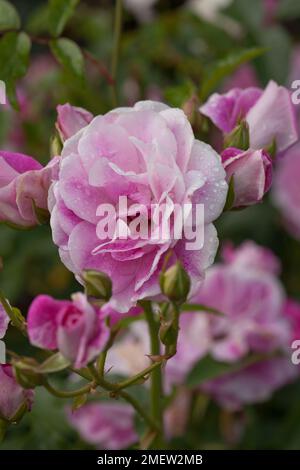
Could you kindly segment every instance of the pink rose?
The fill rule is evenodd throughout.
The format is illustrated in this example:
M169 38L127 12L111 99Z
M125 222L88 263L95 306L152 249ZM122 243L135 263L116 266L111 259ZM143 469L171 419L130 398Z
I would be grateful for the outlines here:
M27 409L30 410L33 401L34 393L32 390L25 390L17 383L13 374L13 370L11 365L7 364L0 364L0 419L2 415L2 417L8 420L12 420L18 411L22 406L26 406Z
M210 354L217 360L223 362L234 362L242 359L252 352L263 353L268 353L278 349L286 349L289 343L290 333L290 326L282 313L285 299L281 285L275 276L265 271L261 271L246 265L240 266L233 264L226 265L216 265L208 271L205 283L194 300L199 303L216 309L224 313L225 317L210 316L212 342L210 348Z
M70 422L80 434L85 441L102 449L113 450L120 450L130 447L138 441L138 437L134 427L134 411L132 407L126 404L120 403L103 402L99 403L91 403L84 406L74 412L68 411L68 417Z
M235 247L229 242L224 245L222 249L222 257L225 263L233 266L238 269L255 270L265 272L276 275L279 275L281 270L281 264L278 258L274 255L272 251L265 247L261 246L250 240L243 242L239 247Z
M2 306L1 302L0 304L0 339L1 339L5 336L6 332L9 322L9 318L4 309Z
M300 187L299 183L300 179L300 144L297 144L290 149L288 151L283 158L279 160L276 168L273 189L272 191L273 201L280 211L284 222L287 229L295 238L300 239Z
M243 90L236 88L223 95L214 93L200 109L201 113L209 117L216 126L225 133L231 132L241 119L245 119L249 126L250 140L250 147L255 150L266 148L272 144L275 138L277 151L280 152L285 150L298 140L298 135L295 117L295 111L291 99L289 91L285 88L277 85L274 81L270 81L264 91L257 88L248 88Z
M300 303L292 299L287 299L287 300L284 307L284 313L292 326L292 333L291 342L295 340L300 340Z
M202 391L212 396L222 407L231 411L237 411L250 404L262 402L271 398L273 392L283 386L295 380L298 374L298 370L291 362L290 358L286 357L277 358L266 360L253 365L249 366L238 372L227 374L205 383L201 387Z
M22 154L0 151L0 221L14 225L24 227L28 227L33 226L39 223L38 211L47 211L47 203L48 191L56 162L53 159L45 168L31 157Z
M57 111L58 115L56 125L62 140L64 141L73 135L79 130L83 127L90 123L94 116L89 112L82 108L74 107L67 103L67 104L57 106Z
M228 148L222 152L222 162L227 175L228 183L233 176L234 200L233 207L242 207L252 205L261 201L266 192L270 189L272 181L272 161L268 154L263 150L250 150L244 151L234 148Z
M36 297L29 308L28 317L28 331L30 342L34 345L41 348L53 350L57 349L78 368L83 367L96 358L98 354L102 351L109 337L109 330L105 323L105 319L103 313L88 302L84 294L78 293L72 296L72 301L64 301L56 300L48 296L42 295Z
M68 268L76 274L78 279L84 269L95 269L106 273L113 281L113 294L109 306L122 313L127 311L139 300L145 298L156 298L160 293L158 277L167 251L172 248L174 261L179 258L192 278L192 292L201 282L206 268L213 262L218 244L216 231L212 223L222 212L227 192L227 186L220 158L210 146L195 139L192 129L184 113L178 109L172 109L161 103L148 101L138 103L132 108L119 108L103 116L96 116L92 122L66 141L63 147L58 178L51 188L49 202L53 240L58 245L61 258ZM148 227L154 224L149 210L155 203L164 206L164 220L171 220L175 204L181 207L187 203L204 204L204 245L202 249L187 251L186 240L172 237L165 239L156 238L160 224L150 231L148 240L130 236L130 228L123 218L131 215L141 203L146 210L141 217ZM105 240L98 238L97 227L102 218L96 215L99 205L110 204L116 211L123 227L127 233L127 238L109 237ZM123 213L119 206L120 196L127 196L127 210Z

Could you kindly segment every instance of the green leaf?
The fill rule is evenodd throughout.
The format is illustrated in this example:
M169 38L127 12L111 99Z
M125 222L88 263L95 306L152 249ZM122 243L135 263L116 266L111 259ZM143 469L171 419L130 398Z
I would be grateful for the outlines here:
M203 304L191 303L186 303L181 306L181 311L184 312L201 312L210 313L219 316L224 316L226 315L222 312L218 310L211 307L207 306Z
M172 106L175 107L181 108L184 103L195 93L196 89L194 85L191 81L187 80L181 84L170 87L167 88L164 93L166 101Z
M79 0L49 0L48 5L48 25L50 34L56 37L60 36L64 29L67 22L70 18L79 2Z
M264 48L252 48L243 50L229 55L222 59L215 65L207 70L204 76L203 81L200 92L200 96L201 100L205 100L210 93L215 89L219 82L227 76L233 73L238 67L247 62L252 60L257 57L263 54L267 50Z
M233 363L225 363L217 361L208 355L199 361L193 368L188 375L187 380L187 385L190 387L198 386L205 381L214 379L222 376L228 374L232 373L237 372L249 366L259 362L270 358L270 356L257 355L253 355L241 361Z
M70 366L70 361L63 356L62 355L63 354L59 353L59 352L51 356L46 360L39 366L37 367L36 371L42 374L47 374L61 371L65 369Z
M84 59L81 50L77 44L71 40L66 38L61 38L56 40L52 40L50 43L51 50L53 54L56 58L59 63L63 66L66 71L70 73L77 78L82 81L84 80Z
M31 50L31 43L30 39L26 33L8 32L0 39L0 61L1 65L0 70L0 79L6 83L6 89L10 103L17 109L18 105L15 90L17 80L25 75L28 67L30 48Z
M18 14L17 11L14 6L7 1L5 0L0 0L0 31L2 32L11 29L19 29L20 27L20 19Z

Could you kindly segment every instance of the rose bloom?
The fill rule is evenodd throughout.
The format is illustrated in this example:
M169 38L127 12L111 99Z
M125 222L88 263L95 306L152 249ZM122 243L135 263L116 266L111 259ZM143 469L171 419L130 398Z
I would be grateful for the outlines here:
M295 238L300 239L300 187L299 183L300 179L300 144L298 143L287 151L284 157L278 161L276 168L273 188L272 190L273 202L280 211L286 228Z
M36 297L30 306L27 319L28 323L28 333L31 344L44 349L54 350L57 349L78 368L83 367L98 356L106 344L109 337L109 330L105 322L105 317L101 310L91 305L84 294L78 293L72 295L72 301L64 301L56 300L48 296L42 295Z
M255 204L261 201L266 193L270 189L272 181L272 161L268 153L263 150L251 150L243 151L232 147L222 151L222 162L227 175L228 182L233 178L234 197L233 206L240 208Z
M224 94L214 93L200 109L201 113L210 118L219 129L225 133L230 133L242 118L249 124L250 143L250 149L257 150L265 148L271 145L275 139L277 152L281 152L285 150L298 140L298 135L295 116L295 111L291 99L289 91L285 88L277 85L274 81L270 81L265 90L255 87L246 88L246 89L235 88Z
M120 450L131 446L138 441L138 437L134 427L134 409L129 405L122 403L100 402L102 403L90 403L81 407L80 409L74 412L68 411L68 418L70 423L79 433L84 440L100 449L115 450Z
M31 157L24 154L0 151L0 221L5 222L14 226L26 227L30 227L39 223L38 211L47 211L47 204L48 192L53 174L54 176L56 160L53 160L45 167Z
M299 328L300 310L292 301L287 302L285 294L277 278L280 268L279 260L267 249L249 241L237 248L227 245L223 255L226 262L217 264L208 270L205 281L191 301L214 308L223 313L223 316L201 312L181 313L177 354L167 362L165 387L168 392L173 385L183 386L189 373L198 361L209 355L216 361L233 365L248 358L251 354L274 355L274 358L265 359L240 370L195 386L213 397L224 407L233 410L242 408L246 404L260 402L270 397L274 390L296 379L299 373L297 368L290 361L290 346ZM109 352L107 366L112 372L124 375L134 375L149 365L150 345L145 322L141 320L133 323L126 334L117 342ZM275 355L280 351L282 356Z
M12 420L18 411L22 406L26 406L29 411L33 402L34 392L31 390L25 390L17 383L15 378L13 374L13 370L11 365L7 364L0 364L0 418L3 417L8 420Z
M58 177L51 187L49 201L53 239L58 246L62 261L80 280L83 269L94 269L104 272L112 279L114 293L108 305L120 312L126 312L142 298L156 298L160 293L158 278L166 254L171 248L173 255L172 263L179 259L191 277L193 293L202 281L205 270L213 262L218 244L216 231L212 223L222 213L227 193L227 186L220 158L210 146L195 139L192 129L184 113L178 109L172 109L162 103L147 101L138 103L132 108L119 108L103 116L97 116L91 122L65 141L62 152ZM131 235L129 226L123 218L137 213L136 206L142 204L147 210L142 216L147 225L153 226L149 208L154 204L159 204L163 209L163 220L170 220L176 204L182 207L185 203L203 204L205 216L204 225L204 245L202 249L187 251L184 237L179 240L174 237L166 239L157 236L161 221L154 228L148 239L138 238ZM126 239L115 236L102 240L97 237L97 226L102 219L97 214L97 209L105 203L113 206L128 234ZM128 211L123 214L118 205L120 196L127 196ZM61 110L60 111L59 127L64 127Z

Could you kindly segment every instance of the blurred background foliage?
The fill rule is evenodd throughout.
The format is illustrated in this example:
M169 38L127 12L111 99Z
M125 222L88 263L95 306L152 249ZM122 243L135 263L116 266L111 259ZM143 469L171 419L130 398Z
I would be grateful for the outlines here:
M268 16L263 0L238 0L222 2L228 6L223 9L221 19L212 17L197 9L197 1L161 0L154 3L152 13L135 15L129 8L125 8L120 61L117 82L119 101L122 105L130 105L140 99L159 99L178 107L193 96L199 103L203 96L203 83L209 92L225 87L228 74L247 58L242 51L252 50L253 57L260 55L255 48L266 48L265 53L252 61L258 81L264 86L270 79L289 85L288 80L293 51L300 38L300 2L293 0L281 0L275 19ZM18 112L9 106L2 107L0 114L0 147L28 153L44 163L50 159L50 137L54 132L56 104L68 102L84 107L96 114L104 113L112 107L110 86L103 75L110 68L113 27L113 0L82 0L67 23L63 35L71 39L98 59L97 64L90 60L85 60L85 77L83 81L58 64L45 45L33 43L29 68L25 77L18 82L17 93L20 108ZM275 448L300 449L300 382L278 391L272 400L264 404L250 407L234 419L216 406L200 397L195 402L192 424L184 438L173 444L179 448ZM49 227L40 227L31 231L17 232L1 224L0 231L0 254L3 264L0 279L1 288L10 300L24 312L34 296L43 292L63 299L80 287L61 263L52 241ZM285 232L279 215L273 207L269 196L262 204L240 211L224 214L217 224L221 243L228 239L237 244L249 238L272 249L280 258L283 266L282 279L288 294L300 300L300 244ZM66 423L64 412L65 403L39 390L36 403L31 414L27 415L19 426L10 430L0 449L80 449L88 447ZM47 2L36 0L14 0L14 4L21 16L24 27L34 38L47 36L45 13ZM10 330L7 343L21 352L26 352L26 347L17 332ZM208 141L210 130L203 125L195 131L202 138ZM235 433L240 436L239 425L244 429L243 436L236 440Z

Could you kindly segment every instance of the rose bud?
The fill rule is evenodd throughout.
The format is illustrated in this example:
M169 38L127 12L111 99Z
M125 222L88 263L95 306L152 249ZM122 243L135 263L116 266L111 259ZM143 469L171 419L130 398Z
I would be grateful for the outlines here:
M189 293L191 285L189 276L184 269L181 263L178 261L175 265L171 266L167 271L161 273L160 278L160 285L162 293L171 301L183 303L186 299Z
M34 394L32 390L24 390L17 382L13 374L13 369L11 365L7 364L0 364L0 418L9 421L13 421L20 417L23 412L31 409L31 407L33 400Z
M30 227L39 224L48 212L47 205L48 191L57 161L53 160L45 167L31 157L23 154L0 151L0 222L19 227Z
M96 358L103 349L106 344L109 337L109 330L105 322L105 317L102 311L89 303L85 295L81 293L77 293L72 295L72 301L64 301L56 300L48 296L42 295L36 297L29 308L28 319L28 331L30 342L34 345L44 349L59 350L65 358L70 360L77 368L83 367Z
M85 283L86 291L88 296L95 297L96 299L108 301L112 295L112 282L108 276L104 273L98 271L92 270L85 270L82 277Z
M277 85L274 81L270 81L264 91L255 87L243 89L235 88L224 94L213 93L205 104L200 107L200 112L211 119L211 120L220 130L226 134L230 134L241 120L245 120L249 126L250 148L255 149L268 148L274 141L276 146L277 151L281 152L285 150L298 140L298 133L296 125L295 112L289 91L285 87Z
M66 104L57 106L57 111L58 115L56 125L56 127L63 142L68 139L68 138L77 133L80 129L84 127L92 121L93 115L85 109L71 106L70 104L66 103Z
M261 201L264 195L270 188L272 180L272 161L268 154L263 150L251 150L243 151L232 147L227 149L222 152L222 162L227 175L227 181L232 182L234 195L230 208L244 207L255 204Z

